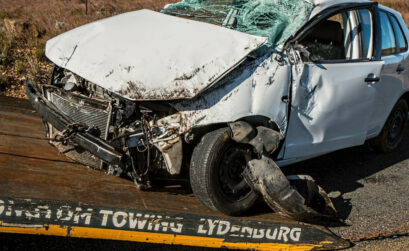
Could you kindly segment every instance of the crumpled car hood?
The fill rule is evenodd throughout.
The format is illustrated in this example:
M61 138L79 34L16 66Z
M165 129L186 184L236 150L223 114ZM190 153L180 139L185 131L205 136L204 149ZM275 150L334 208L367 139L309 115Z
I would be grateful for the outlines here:
M132 100L168 100L192 98L213 84L240 63L247 55L267 42L266 38L250 35L218 26L171 16L148 10L141 10L115 16L85 25L60 35L48 41L46 47L46 56L57 65L67 69L95 84Z

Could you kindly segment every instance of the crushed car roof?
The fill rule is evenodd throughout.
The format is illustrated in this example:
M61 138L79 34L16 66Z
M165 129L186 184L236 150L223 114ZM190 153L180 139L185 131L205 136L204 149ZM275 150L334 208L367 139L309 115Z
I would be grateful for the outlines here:
M304 0L313 4L315 7L312 13L311 17L315 16L317 14L323 10L330 7L337 5L351 3L369 3L374 1L368 0Z

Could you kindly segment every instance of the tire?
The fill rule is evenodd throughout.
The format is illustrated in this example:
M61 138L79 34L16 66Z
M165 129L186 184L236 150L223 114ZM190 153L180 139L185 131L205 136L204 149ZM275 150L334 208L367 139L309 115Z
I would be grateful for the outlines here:
M391 152L397 149L403 138L404 137L408 119L408 104L404 99L400 99L393 109L386 122L380 134L375 138L370 141L370 145L380 152L387 153Z
M223 128L206 134L195 148L192 155L190 166L190 179L192 190L201 203L210 209L224 214L233 216L242 214L250 209L258 198L258 195L247 184L241 174L245 167L248 161L252 159L252 153L247 145L238 144L230 138L230 129ZM230 189L235 186L238 189Z

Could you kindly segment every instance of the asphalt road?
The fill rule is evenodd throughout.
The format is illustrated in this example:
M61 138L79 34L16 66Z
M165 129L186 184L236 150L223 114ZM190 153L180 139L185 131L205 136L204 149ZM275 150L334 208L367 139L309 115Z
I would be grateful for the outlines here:
M355 249L398 250L409 250L409 237L404 237L409 235L409 127L406 136L397 151L386 154L381 154L374 151L367 145L343 150L288 167L286 172L297 174L305 173L313 176L316 180L329 194L342 219L345 219L346 226L329 227L332 231L343 238L352 239L359 239L363 237L369 237L389 235L396 230L395 238L386 238L382 241L376 240L371 241L357 242Z

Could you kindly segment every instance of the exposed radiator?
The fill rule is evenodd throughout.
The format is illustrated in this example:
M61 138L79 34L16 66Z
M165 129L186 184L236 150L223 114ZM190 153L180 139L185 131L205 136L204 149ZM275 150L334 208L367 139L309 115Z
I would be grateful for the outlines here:
M83 123L89 126L93 126L99 129L101 139L106 139L108 132L108 125L110 121L111 114L111 110L107 102L104 106L102 103L94 104L90 101L83 99L68 97L63 97L59 95L54 92L50 92L48 96L49 96L50 100L56 107L59 111L68 117L75 122Z

